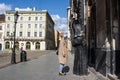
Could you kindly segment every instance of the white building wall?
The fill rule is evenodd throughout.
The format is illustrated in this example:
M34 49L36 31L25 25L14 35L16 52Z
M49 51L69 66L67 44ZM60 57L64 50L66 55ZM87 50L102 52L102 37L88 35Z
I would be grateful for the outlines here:
M5 47L4 42L4 31L5 23L0 23L1 28L2 27L0 31L0 43L2 47L1 50L4 50L4 45Z
M26 50L26 42L24 41L19 41L19 49L23 48L23 50Z
M40 12L36 11L18 11L18 15L19 15L17 22L16 29L16 40L18 40L19 44L19 48L23 47L24 51L26 48L26 42L30 42L31 47L30 50L35 50L35 42L40 42L40 50L46 50L46 44L45 40L46 36L46 11L40 11L42 12L38 11ZM14 17L15 11L7 11L5 17L6 15L6 17L5 21L6 19L5 32L5 39L9 39L8 35L7 37L7 32L9 32L9 34L13 33L14 31ZM34 36L34 32L37 32L37 37ZM42 36L40 38L39 33L42 32ZM21 38L20 33L21 31L23 35L22 36ZM30 37L28 37L28 32L30 32ZM38 20L35 20L35 17L38 17ZM28 24L32 25L31 26L29 29ZM8 28L7 26L9 23L10 27ZM28 20L29 17L31 17L31 20ZM20 27L21 25L21 23L23 27L22 28ZM8 17L10 17L10 20L8 20ZM35 27L35 24L37 24L37 27ZM21 44L24 43L24 44L22 47ZM21 18L21 17L23 17L22 21ZM41 27L39 26L42 25Z
M70 50L71 52L72 44L71 46L71 41L70 28L70 14L71 8L69 6L67 9L67 13L68 19L67 17L68 25L68 39L67 44L68 42L67 46L69 51Z
M41 41L43 42L40 42L40 50L46 50L46 45L45 41Z
M31 50L35 50L35 43L33 42L31 42Z

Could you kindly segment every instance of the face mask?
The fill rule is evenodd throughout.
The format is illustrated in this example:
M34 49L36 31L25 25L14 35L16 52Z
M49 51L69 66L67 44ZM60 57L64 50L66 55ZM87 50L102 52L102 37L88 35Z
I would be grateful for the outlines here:
M61 38L58 39L61 40Z

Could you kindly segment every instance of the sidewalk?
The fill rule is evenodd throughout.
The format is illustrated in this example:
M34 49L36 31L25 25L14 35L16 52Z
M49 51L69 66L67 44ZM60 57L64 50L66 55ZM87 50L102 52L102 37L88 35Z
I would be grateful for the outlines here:
M100 74L101 73L94 72L92 71L96 71L94 69L89 67L88 70L89 74L87 75L82 76L76 75L75 75L72 73L73 69L73 65L74 55L70 53L69 54L68 59L69 57L68 61L68 65L69 65L71 70L70 71L67 75L68 76L63 77L63 79L61 80L106 80L108 79Z

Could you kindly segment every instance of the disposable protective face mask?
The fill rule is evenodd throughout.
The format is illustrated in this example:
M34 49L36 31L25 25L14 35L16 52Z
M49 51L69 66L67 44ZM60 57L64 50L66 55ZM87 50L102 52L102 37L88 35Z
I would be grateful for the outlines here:
M61 40L61 38L58 39Z

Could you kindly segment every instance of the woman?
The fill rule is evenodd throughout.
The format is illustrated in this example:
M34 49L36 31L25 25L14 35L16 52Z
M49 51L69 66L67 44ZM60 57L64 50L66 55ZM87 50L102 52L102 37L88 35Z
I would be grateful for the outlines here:
M64 33L60 33L60 37L61 39L59 45L58 53L59 65L59 75L63 75L64 74L63 71L64 66L67 62L67 48L66 43L64 39Z

